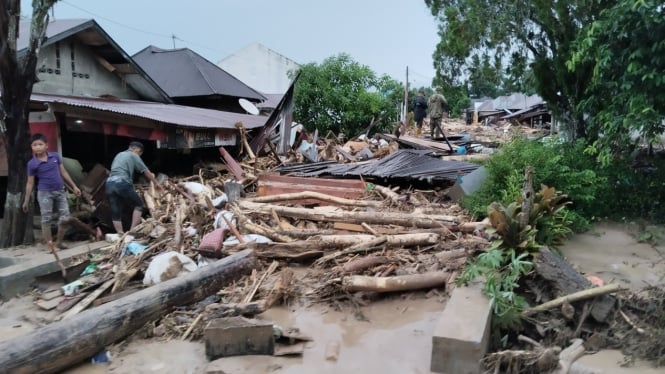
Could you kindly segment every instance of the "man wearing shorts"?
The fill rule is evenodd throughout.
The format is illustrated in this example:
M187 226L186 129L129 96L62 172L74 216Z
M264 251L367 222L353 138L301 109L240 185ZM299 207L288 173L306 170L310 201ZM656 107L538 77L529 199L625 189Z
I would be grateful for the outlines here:
M144 147L142 143L134 141L129 144L128 150L118 153L112 162L110 174L106 181L106 192L110 203L113 226L118 234L122 234L124 231L122 223L122 212L123 202L127 202L131 204L133 208L130 230L136 226L140 222L143 211L143 199L135 192L133 184L133 177L135 172L142 174L155 184L155 186L159 191L163 190L162 186L157 181L153 173L152 174L140 157L143 153Z

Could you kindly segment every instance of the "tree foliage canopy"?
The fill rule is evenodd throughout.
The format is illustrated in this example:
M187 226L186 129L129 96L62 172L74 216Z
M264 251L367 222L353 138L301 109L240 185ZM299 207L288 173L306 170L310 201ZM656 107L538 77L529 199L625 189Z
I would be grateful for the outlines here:
M403 99L404 85L387 76L378 77L370 68L355 61L347 54L340 54L326 59L320 64L312 63L301 66L295 92L294 119L310 130L318 129L323 135L330 131L335 134L342 132L349 136L353 136L369 125L371 121L380 119L378 128L385 128L392 122L398 120L400 104Z
M552 107L559 114L563 114L578 136L584 136L583 116L576 110L591 76L590 64L578 64L574 70L567 69L566 62L570 59L573 45L581 28L595 19L605 7L614 5L618 0L608 0L601 2L593 0L535 0L531 1L513 0L424 0L439 22L441 39L433 55L437 78L451 86L459 86L468 76L475 59L482 62L482 55L492 55L503 60L521 63L529 59L534 74L536 90ZM513 65L511 73L524 75L524 66Z
M580 36L568 66L571 71L577 70L580 65L591 65L592 71L591 79L584 93L586 97L579 104L578 110L589 114L588 127L590 133L604 135L592 137L598 139L596 148L602 161L608 164L612 150L624 150L635 143L629 141L632 133L638 133L651 142L658 140L665 129L665 34L665 7L661 1L651 0L624 0L614 6L601 11L597 19L588 25Z

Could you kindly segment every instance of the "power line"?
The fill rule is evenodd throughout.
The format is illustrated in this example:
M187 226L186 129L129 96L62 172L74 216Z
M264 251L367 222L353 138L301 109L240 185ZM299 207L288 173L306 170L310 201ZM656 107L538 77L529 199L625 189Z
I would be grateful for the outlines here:
M132 26L126 25L103 16L94 13L75 5L68 2L69 1L61 0L61 2L81 11L91 15L97 18L105 20L109 22L128 29L146 34L170 39L173 36L169 35L156 33L149 31L143 30Z
M174 49L175 49L175 41L179 41L186 44L191 45L197 46L203 48L216 52L224 54L228 54L228 52L206 46L202 44L186 40L180 38L174 34L169 35L157 33L141 29L128 25L121 23L109 18L89 11L71 3L65 0L61 0L60 2L85 13L89 14L98 19L102 19L106 21L114 24L118 26L122 27L138 32L145 34L159 37L163 38L167 38L172 40Z

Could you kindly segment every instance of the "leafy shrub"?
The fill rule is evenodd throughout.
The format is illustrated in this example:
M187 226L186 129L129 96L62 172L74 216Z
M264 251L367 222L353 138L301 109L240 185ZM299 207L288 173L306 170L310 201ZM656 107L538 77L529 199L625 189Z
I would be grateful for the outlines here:
M584 143L578 142L573 144L552 142L548 143L518 137L502 147L500 152L487 161L485 165L488 170L488 177L485 183L473 194L465 198L461 204L473 214L483 218L486 214L487 206L494 202L508 204L521 194L523 169L528 165L533 167L533 186L545 185L554 186L569 198L573 205L569 207L577 213L567 213L567 219L571 221L576 231L585 229L589 218L593 217L594 203L599 193L605 189L607 178L597 173L594 158L584 153Z

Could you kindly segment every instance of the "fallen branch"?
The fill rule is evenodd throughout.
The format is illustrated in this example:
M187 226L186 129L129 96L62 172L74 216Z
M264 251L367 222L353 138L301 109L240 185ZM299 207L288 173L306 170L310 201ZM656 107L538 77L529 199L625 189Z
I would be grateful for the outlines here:
M444 286L448 280L451 274L444 272L434 272L428 273L388 277L376 277L356 275L346 276L342 278L342 284L345 289L351 292L362 291L366 291L382 293L387 292L407 291Z
M254 296L263 282L266 278L266 277L270 275L277 269L278 263L277 261L273 261L269 267L264 273L260 279L254 286L248 295L244 298L243 303L247 303L251 302Z
M190 325L181 338L181 340L186 340L186 339L201 319L203 316L202 312L201 314L198 315Z
M402 203L398 194L393 191L389 188L382 186L378 185L374 185L374 189L378 192L383 196L389 199L392 203L396 205L400 205Z
M535 307L527 309L522 312L522 316L525 317L544 311L560 306L566 302L570 303L607 294L616 292L622 289L619 284L609 284L604 286L588 289L571 294L560 297Z

